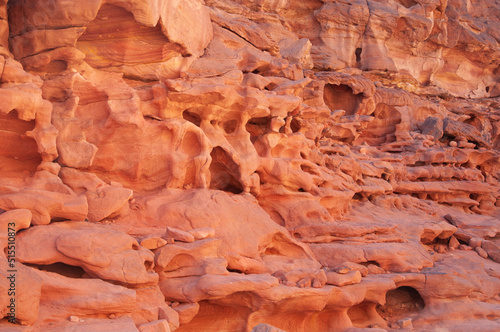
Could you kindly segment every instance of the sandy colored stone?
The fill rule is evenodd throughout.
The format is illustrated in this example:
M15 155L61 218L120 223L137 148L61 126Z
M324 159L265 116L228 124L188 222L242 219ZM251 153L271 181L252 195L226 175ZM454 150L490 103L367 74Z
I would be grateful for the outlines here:
M185 242L189 243L194 241L195 239L193 235L187 232L171 227L167 227L167 231L163 237L166 238L172 238L176 241Z
M39 315L44 319L67 320L70 315L81 317L94 313L109 315L110 314L129 314L134 310L136 297L135 291L97 279L83 279L71 277L67 277L57 273L43 271L33 270L41 281L41 299ZM102 293L96 294L93 289L100 289ZM51 311L52 307L58 307L58 311ZM85 323L90 323L87 319Z
M167 244L167 240L164 239L159 236L156 236L152 235L141 239L140 244L143 247L150 250L157 249Z
M156 283L158 277L156 273L146 269L145 261L152 265L153 254L145 249L139 247L136 240L126 234L108 229L104 227L80 222L80 223L61 223L42 226L30 229L17 238L17 248L16 257L22 262L34 264L52 264L58 262L81 267L88 273L109 280L113 280L127 284L141 284ZM52 244L48 246L44 246L45 250L34 250L40 242Z
M179 314L179 319L180 325L184 325L189 323L199 311L200 307L198 303L183 303L172 308Z
M167 320L171 331L175 331L180 325L179 317L179 313L170 306L165 305L160 307L159 308L158 318L161 320L163 319Z
M450 249L457 249L460 245L459 241L455 238L457 237L451 236L449 241L448 245Z
M353 284L361 282L362 276L361 278L361 273L358 271L353 271L343 274L342 274L334 272L326 272L327 279L326 283L332 285L337 286L341 286Z
M480 256L483 258L487 258L488 257L488 253L482 248L480 247L476 247L475 250L478 254Z
M259 324L255 326L254 326L251 331L254 332L282 332L285 330L282 330L271 325L267 324Z
M487 253L490 258L496 262L500 262L500 246L499 246L493 242L486 240L482 242L481 248Z
M135 332L139 331L136 327L133 322L130 318L126 316L115 319L87 318L82 322L78 323L68 322L53 324L49 329L60 330L68 330L82 332L91 330L94 331L112 331L117 330L127 332Z
M200 240L213 237L215 236L215 231L214 229L209 227L204 227L206 228L200 228L196 229L188 230L188 233L192 234L195 239L196 240Z
M144 324L138 327L139 332L169 332L171 331L167 320L163 319Z
M473 248L474 249L478 247L482 247L481 246L483 239L481 238L474 237L476 238L471 238L469 241L469 246Z

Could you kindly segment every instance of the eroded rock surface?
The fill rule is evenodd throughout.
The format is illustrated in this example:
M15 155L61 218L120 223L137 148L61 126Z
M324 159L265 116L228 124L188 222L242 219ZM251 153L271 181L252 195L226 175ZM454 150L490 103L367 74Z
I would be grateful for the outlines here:
M0 0L0 245L4 250L0 258L0 327L30 331L338 331L415 329L499 331L500 327L500 76L500 8L497 1L483 0L473 2L404 0L374 1L266 1L228 0L132 1ZM16 326L8 322L11 298L16 300ZM9 295L14 274L16 295Z

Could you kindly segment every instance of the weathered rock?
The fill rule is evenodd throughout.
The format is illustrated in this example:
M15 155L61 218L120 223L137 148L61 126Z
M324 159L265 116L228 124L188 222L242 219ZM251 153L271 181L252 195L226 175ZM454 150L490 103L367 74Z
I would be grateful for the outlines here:
M166 238L172 238L177 241L190 243L194 241L195 239L193 235L187 232L171 227L167 227L167 231L163 237Z
M461 122L446 118L443 122L443 129L444 133L453 137L463 137L468 140L475 142L483 146L488 146L491 144L483 139L481 133L473 126L469 124ZM460 146L460 143L458 147L469 147L467 146Z
M139 331L134 324L134 322L130 318L126 316L122 316L122 317L115 319L87 318L82 322L77 323L69 322L53 324L49 327L48 326L48 331L66 330L71 331L83 332L88 331L114 331L135 332Z
M488 255L491 259L498 263L500 263L500 246L491 241L489 241L485 240L484 242L483 240L481 247Z
M33 271L41 281L40 310L40 318L46 319L65 320L72 315L80 317L84 317L88 315L97 314L109 315L110 314L130 314L136 307L136 291L120 286L111 284L98 279L83 279L71 277L66 277L58 273L34 270ZM55 307L59 309L56 311L51 310ZM61 270L54 269L60 273Z
M358 271L350 271L350 272L343 274L338 273L334 272L326 272L327 281L325 282L328 284L336 286L342 286L359 283L362 279L361 273Z
M457 249L460 245L459 241L455 238L457 237L451 236L449 240L448 247L449 245L449 248L453 249Z
M163 306L159 308L158 318L161 320L167 320L171 331L174 331L180 326L179 313L171 307L169 306Z
M201 228L188 230L188 234L189 232L195 239L196 240L200 240L213 237L215 236L215 231L213 228L207 227L203 227L205 228Z
M169 332L171 331L167 320L164 319L155 321L139 326L138 330L141 332Z
M158 279L158 275L150 270L153 266L153 255L150 251L140 248L136 240L126 234L108 229L101 226L75 222L76 223L62 223L33 227L17 237L17 248L16 256L20 262L47 265L57 263L62 263L81 267L89 274L107 280L111 280L126 284L136 285L141 284L155 284Z
M483 258L488 258L488 254L484 249L480 247L476 247L475 250L478 254L480 256Z
M480 238L474 237L476 238L471 238L469 241L469 246L473 248L481 247L483 240L484 239Z
M179 321L180 325L184 325L189 323L198 313L201 306L197 303L184 303L172 308L178 313L179 317Z
M268 324L258 324L252 328L251 332L285 332L284 330L280 329Z
M162 237L158 236L151 235L141 239L140 241L140 245L145 248L150 250L157 249L167 244L167 240L163 239Z
M422 134L426 135L430 135L434 137L436 140L440 139L443 135L444 131L443 130L443 122L441 119L434 117L428 117L421 126Z

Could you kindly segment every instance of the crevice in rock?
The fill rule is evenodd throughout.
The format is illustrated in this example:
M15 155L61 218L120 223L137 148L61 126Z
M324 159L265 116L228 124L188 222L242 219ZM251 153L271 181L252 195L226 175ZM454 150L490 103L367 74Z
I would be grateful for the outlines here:
M360 136L364 141L370 145L378 145L395 142L396 140L395 134L397 125L401 123L401 116L394 106L383 104L378 104L374 112L374 120L370 122L366 129L362 132Z
M270 115L269 117L264 117L252 118L248 121L246 125L246 129L250 134L251 139L252 143L256 143L254 142L261 136L267 133L268 132L271 120L271 119Z
M378 267L380 267L380 264L378 262L374 261L370 261L372 260L364 262L359 262L358 264L365 266L374 265Z
M382 326L386 325L385 321L379 315L376 309L377 304L373 302L369 301L364 301L350 308L347 313L352 322L354 327L363 328L375 327L377 325Z
M201 123L201 117L197 114L188 110L185 110L182 115L183 115L184 120L186 120L194 124L199 127Z
M238 194L243 193L243 188L240 183L236 180L235 175L239 174L239 166L234 162L229 154L225 150L220 147L215 147L211 153L212 161L210 166L211 178L210 188Z
M418 4L417 3L417 2L413 0L399 0L396 2L398 2L402 5L407 8L410 8Z
M416 314L425 308L425 303L419 292L415 288L407 286L402 286L387 292L386 295L386 301L385 305L378 305L376 309L379 315L386 320L390 322Z
M55 263L47 265L35 264L29 264L25 263L25 265L35 268L39 270L44 271L56 273L63 276L71 278L90 278L82 268L77 266L74 266L62 263Z
M339 110L345 110L345 116L347 116L355 114L361 102L362 95L358 94L355 94L350 86L342 84L338 85L334 84L326 84L324 90L324 99L325 103L332 111Z
M361 58L362 48L356 48L355 52L356 62L359 67L359 65L360 61L361 63Z
M26 136L26 132L31 131L35 128L35 120L28 121L24 121L18 118L18 113L15 109L6 114L0 114L0 140L2 147L0 150L0 172L20 172L27 171L31 173L36 171L36 169L42 160L36 141L33 138Z

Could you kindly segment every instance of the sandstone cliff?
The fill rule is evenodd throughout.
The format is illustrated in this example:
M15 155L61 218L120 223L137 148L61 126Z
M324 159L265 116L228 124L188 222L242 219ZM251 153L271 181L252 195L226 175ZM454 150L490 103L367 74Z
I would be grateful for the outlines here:
M0 242L4 250L0 262L0 328L9 331L346 331L409 329L420 331L500 331L500 2L496 0L303 0L204 0L0 0Z

